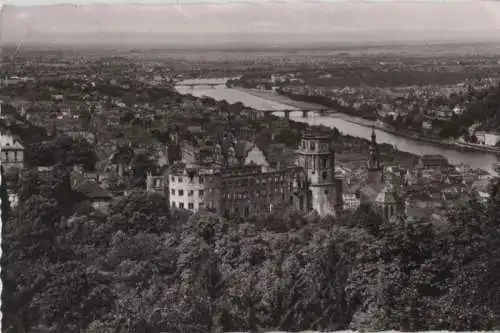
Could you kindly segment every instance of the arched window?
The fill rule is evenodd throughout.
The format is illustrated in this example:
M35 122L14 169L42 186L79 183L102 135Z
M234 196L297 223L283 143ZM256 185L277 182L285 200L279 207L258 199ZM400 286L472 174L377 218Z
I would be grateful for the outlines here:
M310 144L310 150L313 151L315 150L315 144L316 143L312 142Z
M328 176L328 174L325 170L322 174L322 177L323 181L326 181Z

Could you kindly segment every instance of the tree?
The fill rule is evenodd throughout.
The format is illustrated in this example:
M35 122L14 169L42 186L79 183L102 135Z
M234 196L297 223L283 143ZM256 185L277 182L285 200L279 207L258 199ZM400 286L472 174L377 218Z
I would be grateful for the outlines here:
M55 139L32 144L29 146L26 154L27 164L32 167L45 166L52 166L58 163L68 166L82 164L86 170L93 170L97 161L97 156L95 151L91 144L84 138L73 138L66 136L58 136Z
M25 201L35 195L38 195L55 201L58 205L58 207L67 213L71 213L74 205L80 202L83 198L81 194L72 190L68 170L62 165L56 165L49 173L44 175L40 173L35 169L30 169L25 171L20 183L19 197L20 201Z
M134 181L137 186L145 187L147 174L148 172L155 173L156 167L155 161L151 159L147 153L140 153L134 156L131 163L134 176Z
M88 270L77 261L54 264L46 278L46 282L45 286L37 296L32 301L30 306L36 309L37 316L40 324L50 327L54 327L59 331L79 331L86 328L92 320L102 317L111 311L114 300L114 296L111 290L107 285L109 282L100 278L94 273Z
M0 209L1 213L1 220L5 223L6 223L9 217L11 211L10 202L7 186L7 182L3 166L0 165L0 197L1 205Z
M183 234L187 236L190 235L196 235L204 240L207 244L211 244L219 239L229 230L230 226L229 222L226 220L213 213L205 211L197 212L188 219L187 223L183 224Z
M170 218L169 205L163 196L153 193L141 192L134 192L125 197L110 207L109 222L114 231L121 230L127 234L136 234L139 232L147 232L158 233L167 231L175 230L176 226Z

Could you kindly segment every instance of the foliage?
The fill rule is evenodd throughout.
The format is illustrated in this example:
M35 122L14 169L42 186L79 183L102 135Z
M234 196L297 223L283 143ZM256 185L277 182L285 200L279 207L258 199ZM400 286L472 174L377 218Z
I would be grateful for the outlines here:
M304 330L471 330L492 329L500 313L500 276L499 197L496 185L492 186L492 200L487 205L474 201L458 205L450 212L447 224L437 229L430 223L411 224L403 220L388 223L367 207L336 219L321 219L315 215L303 216L293 211L276 213L267 218L255 217L245 221L229 221L211 212L201 211L191 215L181 210L170 211L164 196L142 192L135 192L113 204L108 217L65 216L57 189L64 185L43 186L32 180L25 187L26 201L21 204L18 219L6 227L4 268L4 327L11 332L28 332L35 327L44 327L59 332L207 332L273 330L299 331Z
M40 173L35 169L29 169L24 171L20 181L19 197L20 201L25 201L36 195L55 200L62 210L67 213L71 213L76 203L80 202L83 198L79 193L72 190L71 187L68 169L62 165L57 165L45 174Z
M10 202L7 185L7 180L5 174L4 169L0 164L0 196L1 204L0 208L1 216L1 221L7 221L11 211Z
M110 208L110 215L108 221L111 228L116 231L122 230L130 234L135 234L142 231L147 232L157 233L166 231L170 231L173 227L170 223L168 202L166 202L165 198L157 194L139 191L134 192L115 203Z
M31 144L27 147L26 156L26 162L30 167L47 166L52 166L59 163L68 166L82 164L86 170L93 170L97 160L97 156L95 151L91 144L84 138L73 138L66 136L59 136L49 141L45 141Z

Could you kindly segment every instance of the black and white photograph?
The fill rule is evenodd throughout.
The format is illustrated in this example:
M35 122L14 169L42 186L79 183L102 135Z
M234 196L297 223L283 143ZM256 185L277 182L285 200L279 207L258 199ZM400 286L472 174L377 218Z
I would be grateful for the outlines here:
M1 333L187 333L500 331L500 1L460 0L318 0L248 1L225 0L10 0L0 5L0 71Z

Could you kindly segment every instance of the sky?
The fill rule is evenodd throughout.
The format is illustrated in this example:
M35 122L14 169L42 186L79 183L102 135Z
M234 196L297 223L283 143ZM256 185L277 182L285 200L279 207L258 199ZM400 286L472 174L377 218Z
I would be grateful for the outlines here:
M91 4L95 3L110 4L136 3L141 4L176 4L178 0L2 0L0 3L17 5L18 6L47 5L64 3L85 4ZM186 3L225 3L238 2L242 0L182 0ZM465 1L478 2L481 0L417 0L420 1L438 1L442 2L445 1L450 2ZM403 1L405 0L366 0L372 2L386 2ZM323 0L326 2L352 1L356 0ZM308 1L306 0L283 0L287 2ZM250 0L251 2L264 1L266 0Z
M500 1L461 0L435 1L417 0L413 1L377 0L365 1L343 0L318 1L282 0L273 1L201 0L135 0L127 2L123 0L65 0L63 5L45 6L60 3L55 0L3 0L15 5L4 7L0 19L2 41L52 41L95 42L104 43L115 39L120 35L122 40L131 40L131 35L143 34L137 39L142 42L156 40L167 41L165 34L193 34L197 37L171 39L170 42L196 42L196 38L210 42L207 34L223 34L227 36L236 34L288 34L288 38L323 41L368 41L448 39L465 39L469 41L483 38L500 40ZM140 4L157 4L154 6L145 6ZM303 34L314 37L299 37ZM73 37L78 35L78 41Z

